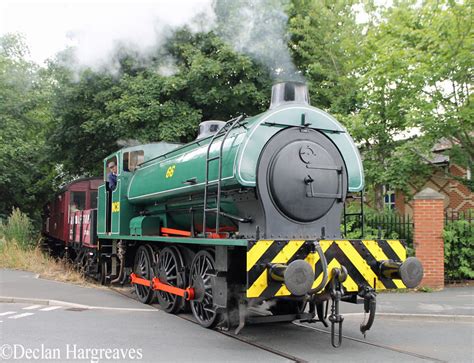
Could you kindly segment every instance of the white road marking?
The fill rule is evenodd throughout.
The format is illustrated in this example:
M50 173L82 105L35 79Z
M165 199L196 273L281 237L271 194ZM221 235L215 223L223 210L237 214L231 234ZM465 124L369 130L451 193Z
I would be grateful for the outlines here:
M4 316L9 315L17 313L13 311L8 311L6 312L0 313L0 316Z
M9 317L9 319L17 319L25 317L32 315L34 315L34 313L24 313L22 314L14 315Z
M42 311L50 311L54 310L59 309L62 307L60 306L51 306L47 307L39 310Z
M42 307L42 305L31 305L33 306L24 307L23 310L31 310L36 309Z

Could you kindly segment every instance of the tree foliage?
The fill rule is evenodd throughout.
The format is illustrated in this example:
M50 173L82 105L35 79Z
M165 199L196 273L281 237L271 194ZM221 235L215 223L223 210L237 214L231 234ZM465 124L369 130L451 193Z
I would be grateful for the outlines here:
M8 34L0 38L0 185L0 215L6 216L11 213L12 208L20 206L23 210L37 216L42 202L51 190L51 182L54 172L46 159L45 131L51 123L51 116L49 107L51 91L49 80L38 66L26 60L28 50L22 37L15 35Z
M464 2L427 0L419 7L416 1L401 3L389 10L387 24L383 27L387 41L394 45L407 67L398 77L411 86L412 90L403 106L409 104L411 108L405 107L413 123L434 143L442 137L448 140L452 146L448 153L454 163L472 170L474 157L474 116L472 88L472 76L473 72L472 53L474 46L474 32L472 27L473 3L469 1ZM462 183L467 179L460 179Z
M378 21L368 24L362 48L363 52L357 71L358 93L358 111L345 118L354 137L361 143L368 181L374 188L378 208L382 205L382 185L389 184L393 187L407 191L409 186L423 183L424 178L432 172L427 162L430 158L430 148L443 137L452 141L451 155L456 157L451 160L465 167L472 167L472 138L474 129L470 88L472 79L472 2L458 3L451 1L427 1L421 3L414 1L399 2L381 13ZM411 138L401 136L414 130L416 136Z
M101 73L87 69L80 72L79 79L75 79L73 72L61 66L61 60L51 64L50 69L58 81L55 91L54 113L58 124L51 136L50 143L56 146L54 153L67 172L72 174L99 173L101 168L100 160L118 148L121 141L132 139L141 142L167 141L186 142L195 138L200 121L210 119L226 120L245 111L251 114L260 112L267 107L271 83L265 71L247 57L236 53L213 33L193 34L185 28L176 32L168 42L165 53L158 54L145 68L137 60L124 55L120 61L122 67L119 74ZM173 57L172 74L162 74L169 58Z
M382 185L409 192L411 185L421 184L430 173L430 148L443 137L453 145L449 153L452 162L472 169L473 152L472 67L473 32L472 27L472 2L447 0L397 1L385 8L360 0L244 0L234 1L220 0L215 3L216 30L195 32L186 27L172 30L161 48L154 50L146 59L123 46L113 54L114 71L81 68L75 63L73 48L62 51L45 69L29 61L28 49L20 36L8 35L0 39L0 215L8 215L15 205L30 213L37 210L58 183L82 175L100 175L102 158L130 142L176 141L184 143L195 138L199 121L213 119L226 120L239 114L255 115L267 109L270 99L271 76L280 73L304 76L309 85L312 104L333 114L345 125L360 147L363 157L368 188L374 190L378 208L382 208ZM365 9L368 21L363 22L357 19L356 9ZM284 53L287 42L296 67L292 67Z
M446 225L443 233L444 241L445 263L446 277L451 280L468 279L474 279L474 263L472 257L474 250L474 223L466 218L466 219L461 218L460 220L452 221Z
M346 115L356 109L357 82L354 74L361 51L361 44L363 40L362 26L356 22L353 6L355 2L343 0L317 0L313 1L301 0L294 0L290 9L289 31L291 35L290 47L297 67L304 72L309 88L312 104L334 114Z

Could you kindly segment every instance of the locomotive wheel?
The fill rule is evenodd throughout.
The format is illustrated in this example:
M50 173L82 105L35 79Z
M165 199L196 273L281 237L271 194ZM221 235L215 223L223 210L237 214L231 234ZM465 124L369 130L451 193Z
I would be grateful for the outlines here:
M158 277L161 282L177 287L183 288L185 284L185 278L183 273L184 267L183 259L179 250L174 247L167 247L160 251L158 262ZM157 294L160 307L165 311L169 313L175 313L183 306L183 299L179 296L162 291L158 291Z
M107 274L107 264L106 260L102 260L100 264L99 280L101 285L106 285L107 283L107 278L106 280Z
M197 253L192 263L190 275L191 280L190 285L195 289L195 299L191 301L191 309L194 316L199 323L204 327L209 328L214 326L217 322L217 316L216 309L213 303L213 292L211 278L211 274L215 269L215 262L213 256L208 252L203 250Z
M141 277L145 279L150 280L154 277L153 270L153 264L152 266L153 258L149 249L145 246L141 245L137 250L135 255L134 268L134 273ZM140 302L147 304L151 303L154 297L154 291L149 287L137 284L134 285L135 292Z

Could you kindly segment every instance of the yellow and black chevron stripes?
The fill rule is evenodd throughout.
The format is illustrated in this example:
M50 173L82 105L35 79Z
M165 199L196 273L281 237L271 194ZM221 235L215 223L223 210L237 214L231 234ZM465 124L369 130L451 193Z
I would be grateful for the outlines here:
M345 266L348 271L348 277L344 284L345 289L349 292L357 292L362 285L369 285L379 290L405 287L401 280L395 280L378 277L378 261L392 259L396 261L404 261L406 257L406 249L402 241L395 240L319 240L327 261L329 273L335 267ZM269 277L269 264L277 263L282 264L288 264L298 259L304 259L312 266L315 272L315 280L313 287L317 286L323 278L321 262L317 253L312 252L313 241L297 240L260 240L249 243L247 254L247 298L269 298L277 296L289 296L290 292L283 283L273 281Z

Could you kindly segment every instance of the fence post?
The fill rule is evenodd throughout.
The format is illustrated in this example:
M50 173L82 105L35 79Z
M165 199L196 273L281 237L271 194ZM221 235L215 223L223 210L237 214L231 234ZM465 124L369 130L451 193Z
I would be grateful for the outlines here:
M414 244L416 255L420 260L424 269L424 276L420 286L436 288L444 288L444 242L442 233L444 228L444 196L430 188L426 188L414 196L414 211L413 215L414 221Z

